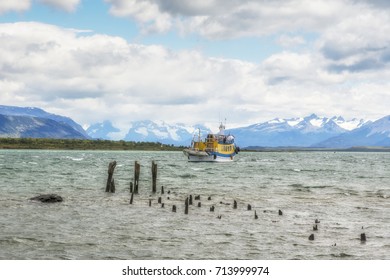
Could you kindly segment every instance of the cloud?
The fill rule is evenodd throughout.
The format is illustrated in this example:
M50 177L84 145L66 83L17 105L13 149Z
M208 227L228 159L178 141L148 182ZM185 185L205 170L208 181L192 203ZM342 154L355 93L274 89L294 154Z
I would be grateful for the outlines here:
M390 41L388 35L390 32L390 18L389 14L386 10L380 11L367 9L367 6L361 6L356 8L357 12L354 16L350 16L338 24L327 30L323 34L317 43L319 50L325 58L329 60L328 66L330 71L343 72L341 71L357 72L371 70L379 70L388 66L390 51L389 47Z
M242 89L248 88L246 76L255 69L255 65L235 60L227 60L208 58L196 51L173 52L161 46L150 46L130 44L121 38L99 34L80 33L72 29L66 29L51 25L33 22L21 22L0 25L0 40L5 43L0 45L0 82L3 86L2 93L6 88L7 96L12 94L19 105L49 108L54 112L72 116L83 123L91 123L109 118L123 125L135 119L162 119L169 121L193 122L195 118L201 119L218 118L218 107L229 107L239 99ZM215 116L211 116L205 112L214 112Z
M143 34L144 33L158 33L167 31L171 28L172 24L172 20L171 16L167 13L160 11L158 4L152 1L144 0L104 0L111 4L110 13L115 16L122 17L130 17L134 19L141 24Z
M297 46L302 45L306 43L306 40L301 36L291 36L284 34L283 34L279 37L278 42L279 44L285 48L288 48Z
M26 11L30 9L33 1L31 0L1 0L0 3L0 15L9 12L22 12ZM35 0L37 1L45 5L46 5L62 10L69 12L72 12L76 10L78 5L80 4L81 0Z
M31 1L29 0L17 0L19 1L11 0L4 0L0 1L0 15L4 13L13 11L20 12L25 11L29 9L31 5Z
M55 7L55 8L63 10L68 12L72 12L76 10L78 5L80 4L81 0L37 0L40 2L49 6Z
M143 27L163 32L175 28L184 34L196 33L210 39L222 39L252 36L261 36L281 32L303 30L314 31L323 30L329 23L337 22L343 18L343 12L347 12L345 3L341 1L308 0L266 1L244 0L245 1L232 0L186 1L141 0L104 0L111 5L111 13L116 16L129 17L139 22Z

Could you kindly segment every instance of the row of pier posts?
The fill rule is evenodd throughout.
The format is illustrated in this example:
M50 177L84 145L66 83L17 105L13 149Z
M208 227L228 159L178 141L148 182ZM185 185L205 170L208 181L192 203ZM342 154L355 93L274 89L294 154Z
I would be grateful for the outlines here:
M132 181L130 184L130 194L131 192L130 204L133 204L134 194L138 194L139 185L140 169L140 164L135 160L134 169L134 186ZM105 192L115 193L115 183L113 175L117 162L113 161L109 163L108 170L108 175ZM151 170L152 174L152 192L155 193L157 192L156 188L157 176L157 165L153 160L152 162ZM192 195L188 195L185 200L185 205L184 214L189 215L189 205L193 205L193 199ZM361 242L364 243L366 242L366 233L361 233L360 238ZM313 227L313 231L318 231L318 224L320 223L317 218ZM314 235L315 234L311 233L308 239L312 242L314 239ZM161 197L159 197L158 202L163 209L164 204L161 200ZM233 202L233 209L237 209L237 202L235 199ZM172 205L172 212L176 212L176 205ZM246 210L251 211L252 207L249 203ZM254 210L254 218L258 219L258 214ZM210 206L210 212L214 212L214 206ZM279 216L283 215L283 211L279 210L278 213ZM164 194L164 188L162 185L161 190L161 194ZM199 200L201 196L196 196L194 200ZM151 205L152 200L149 199L149 208ZM201 202L198 202L198 207L201 207ZM221 219L221 214L216 218ZM331 246L336 246L336 242L335 244Z
M117 164L116 161L113 161L109 163L108 170L108 175L105 192L115 193L115 183L113 175L115 168ZM131 183L130 181L130 193L138 194L139 188L140 168L140 164L136 161L135 160L134 169L134 185L132 181ZM151 169L152 173L152 192L156 194L157 176L157 165L153 160ZM163 193L163 188L162 191Z

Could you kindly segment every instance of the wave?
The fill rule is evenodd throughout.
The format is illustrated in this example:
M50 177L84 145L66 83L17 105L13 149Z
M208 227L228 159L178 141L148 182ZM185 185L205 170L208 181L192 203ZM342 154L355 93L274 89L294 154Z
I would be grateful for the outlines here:
M186 173L188 174L179 175L179 177L184 179L189 178L195 178L198 176L191 174Z
M335 258L342 259L351 259L355 257L354 255L348 254L342 252L337 254L334 253L330 254L330 256Z
M67 159L69 159L73 161L81 161L85 159L83 157L79 158L68 156L64 157Z

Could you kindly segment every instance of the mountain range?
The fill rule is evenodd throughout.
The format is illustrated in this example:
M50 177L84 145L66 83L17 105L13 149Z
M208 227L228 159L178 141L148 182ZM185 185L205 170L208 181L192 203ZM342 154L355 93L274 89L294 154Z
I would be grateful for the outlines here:
M235 135L236 143L241 147L314 147L333 148L346 148L356 146L390 146L390 115L374 121L366 121L362 119L355 119L347 120L340 116L328 118L313 114L305 117L290 118L284 119L276 118L269 121L238 128L227 129L225 133ZM6 106L0 106L0 137L62 138L95 139L106 139L110 140L121 131L108 120L101 123L92 124L86 131L78 124L68 117L51 114L39 108ZM189 145L193 137L199 133L205 134L211 131L216 132L216 128L211 129L203 125L169 124L162 121L156 122L146 120L132 122L131 126L127 132L121 134L126 136L122 139L115 140L154 142L179 146L185 146Z
M0 137L21 138L47 138L70 139L86 139L90 137L81 126L68 117L52 114L38 108L28 107L24 107L6 106L0 105Z

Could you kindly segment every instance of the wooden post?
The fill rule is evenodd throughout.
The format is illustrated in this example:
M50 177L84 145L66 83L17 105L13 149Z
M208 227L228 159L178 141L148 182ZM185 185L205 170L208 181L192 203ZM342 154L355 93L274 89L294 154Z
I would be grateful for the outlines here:
M131 193L130 204L133 204L133 199L134 193L133 192Z
M151 167L152 171L152 192L155 193L156 193L156 188L157 172L157 165L153 160L152 163L152 169Z
M366 234L365 233L361 233L360 238L360 239L362 243L366 242Z
M236 209L237 209L237 203L235 199L234 201L233 208Z
M133 182L130 182L130 193L133 193Z
M185 214L188 214L188 210L189 202L188 196L185 201Z
M111 183L110 187L110 191L111 193L115 193L115 182L113 177Z
M161 194L164 194L164 186L161 186Z
M173 205L172 208L172 212L176 212L176 205Z
M136 194L138 194L139 181L140 171L140 163L139 165L137 161L135 161L134 172L134 188L133 192Z
M191 194L189 197L189 205L192 205L193 203L193 199Z
M113 161L109 163L108 172L108 177L106 185L106 192L115 192L115 186L113 176L114 170L116 166L116 161Z

